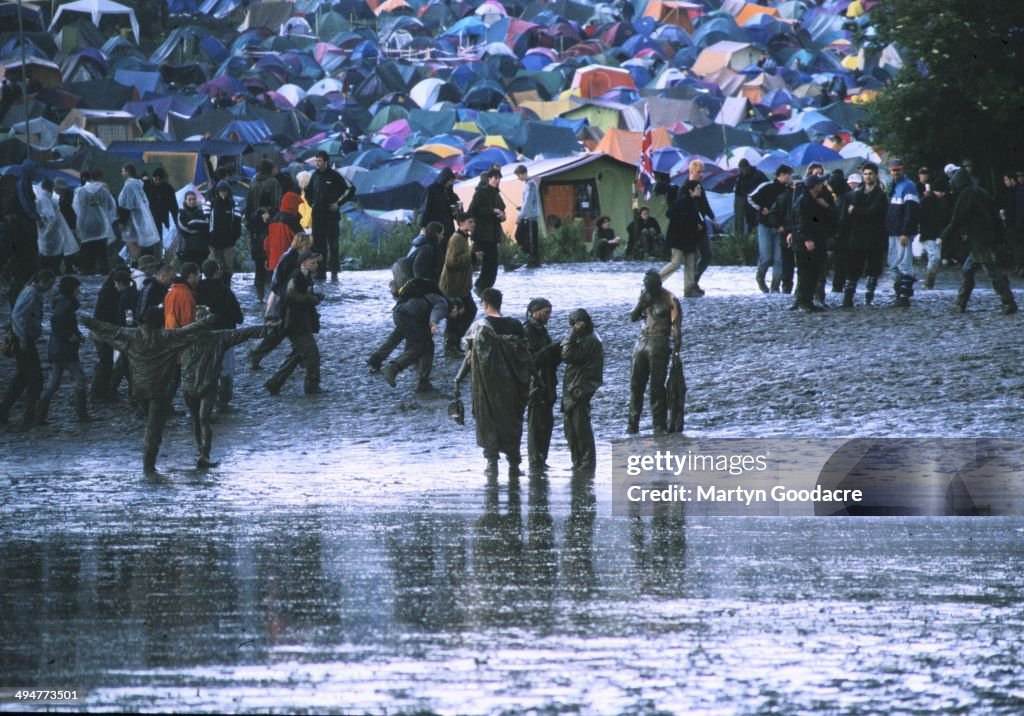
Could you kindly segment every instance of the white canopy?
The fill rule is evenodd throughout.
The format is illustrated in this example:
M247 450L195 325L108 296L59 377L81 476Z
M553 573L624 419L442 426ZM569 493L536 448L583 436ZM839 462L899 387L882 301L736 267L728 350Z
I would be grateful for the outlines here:
M49 28L49 32L56 32L63 25L63 21L69 21L71 15L80 14L89 16L93 24L99 28L102 17L108 15L125 15L131 26L137 45L140 40L139 25L133 9L110 0L77 0L61 5L57 10Z

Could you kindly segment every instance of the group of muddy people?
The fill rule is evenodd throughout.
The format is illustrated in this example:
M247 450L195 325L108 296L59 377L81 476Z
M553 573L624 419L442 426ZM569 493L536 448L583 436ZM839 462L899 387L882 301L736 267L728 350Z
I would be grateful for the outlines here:
M831 292L842 295L842 308L854 308L860 281L864 279L864 305L874 305L878 285L886 273L892 278L893 306L909 307L915 284L914 245L918 243L927 259L923 286L932 290L942 263L960 266L963 274L954 309L964 313L974 288L977 269L984 269L1001 301L1001 313L1014 314L1018 307L997 255L1005 249L1016 275L1024 276L1024 172L1007 172L995 197L979 185L972 160L947 165L937 177L926 166L918 168L916 181L909 178L904 161L895 158L887 164L891 182L882 184L879 165L868 161L847 177L838 169L827 175L821 163L810 163L802 176L787 164L780 165L771 180L744 159L740 161L735 187L734 228L741 236L756 229L758 250L756 284L761 292L795 294L791 309L812 313L827 310L826 291L831 274ZM705 295L698 282L712 259L708 225L719 228L701 185L705 165L699 160L692 160L682 187L662 186L668 205L668 227L664 232L647 207L641 207L628 231L627 258L656 257L670 251L671 259L660 271L663 280L683 266L685 298L696 298Z

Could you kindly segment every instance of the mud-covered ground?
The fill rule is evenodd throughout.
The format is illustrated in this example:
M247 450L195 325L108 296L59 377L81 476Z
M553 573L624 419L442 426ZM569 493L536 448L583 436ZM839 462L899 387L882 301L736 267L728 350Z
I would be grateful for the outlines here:
M327 286L320 340L326 397L304 398L299 372L276 399L260 386L286 352L274 352L257 375L240 359L233 412L215 424L215 470L197 472L187 417L172 418L158 463L163 479L141 477L142 424L124 403L94 406L97 423L75 423L67 384L53 404L51 425L26 435L0 429L0 685L82 689L88 709L496 713L505 710L649 712L943 711L973 709L1011 713L1022 709L1022 519L631 519L610 516L610 440L625 436L629 357L640 326L627 321L646 265L620 263L543 268L498 275L509 315L521 316L530 297L545 296L555 304L550 333L562 337L570 309L587 307L606 346L605 384L593 403L600 466L594 478L572 478L558 425L547 478L487 483L472 427L451 424L445 412L457 361L436 353L433 397L416 395L411 371L392 390L363 363L391 325L385 271L352 273ZM688 388L687 436L882 436L1017 437L1024 415L1019 316L1004 317L984 280L966 316L950 312L958 276L942 274L936 291L919 291L911 309L890 308L891 288L881 290L877 307L808 315L787 311L791 297L757 293L751 269L712 268L702 281L707 297L684 300L684 355ZM259 318L247 276L234 281L250 323ZM14 361L0 360L0 386L10 381ZM86 281L84 310L91 310L97 283ZM90 374L95 352L86 346L82 356ZM0 711L25 708L3 696ZM682 292L679 274L667 286Z

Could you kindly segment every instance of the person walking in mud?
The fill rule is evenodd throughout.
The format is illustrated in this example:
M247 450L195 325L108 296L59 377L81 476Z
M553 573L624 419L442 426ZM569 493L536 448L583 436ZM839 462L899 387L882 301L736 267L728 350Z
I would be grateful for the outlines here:
M563 341L560 352L565 368L562 396L563 428L570 451L573 469L578 471L593 470L596 466L596 450L591 421L591 400L603 381L604 354L603 343L595 331L591 317L585 309L579 308L569 314L570 333Z
M975 285L975 275L979 266L984 269L1001 301L1001 313L1008 315L1017 313L1018 307L1006 275L996 262L996 243L1001 227L997 225L998 217L991 196L973 181L969 172L962 167L956 172L950 184L951 191L957 196L951 221L941 234L942 243L952 242L964 234L969 247L969 254L962 267L963 276L955 303L956 311L965 312Z
M460 213L457 219L458 228L449 238L444 258L439 284L441 292L450 299L458 298L462 305L462 311L457 320L449 320L446 325L445 336L445 349L448 353L461 355L461 340L476 316L477 308L472 296L472 252L469 238L475 227L475 220L468 214Z
M440 330L439 325L442 321L457 319L463 308L459 299L448 299L437 293L432 292L420 297L414 297L397 303L392 312L395 328L385 343L372 354L367 362L376 371L394 348L404 339L406 344L405 349L396 359L380 370L380 374L392 389L397 386L396 378L399 373L417 362L419 376L416 393L425 393L435 391L430 381L434 351L433 336Z
M878 179L878 165L868 162L861 167L863 183L847 199L842 220L845 224L844 231L848 237L848 257L843 302L843 308L852 308L859 280L863 274L867 276L865 305L872 305L878 280L881 275L887 243L886 216L888 209L888 201Z
M650 381L650 407L652 415L654 435L662 435L667 433L667 404L666 385L669 361L673 352L678 353L681 346L681 314L676 296L662 286L661 278L657 270L651 269L644 274L644 287L630 316L632 323L644 319L644 326L632 356L630 383L631 392L627 431L631 435L639 432L639 422L643 407L645 389Z
M522 473L520 467L523 418L528 399L531 374L533 367L523 326L518 320L501 314L502 293L492 287L481 291L483 316L474 323L466 337L467 355L455 379L455 395L459 396L462 379L471 374L472 409L476 425L477 445L482 448L487 462L487 475L492 476L497 474L499 454L504 453L509 463L508 472L510 478L518 478Z
M262 370L261 361L286 338L280 319L284 314L287 286L292 275L298 267L298 256L311 251L313 244L312 236L307 233L294 234L290 247L280 258L272 274L271 281L271 293L266 311L265 319L274 323L276 329L268 333L258 345L248 353L251 371ZM273 224L270 230L274 231Z
M88 316L82 316L81 321L91 332L94 339L104 341L128 356L133 398L140 403L147 420L143 449L143 470L148 475L156 475L156 461L162 441L164 427L171 412L171 404L176 387L175 375L178 368L178 355L180 351L204 335L213 320L198 321L179 329L165 330L163 309L151 308L145 313L140 328L124 328L100 321Z
M210 330L184 350L182 357L182 383L185 402L188 408L197 445L198 455L196 466L201 469L215 467L220 463L211 460L212 438L212 412L218 397L218 388L225 358L233 347L251 339L263 336L272 327L265 325L242 329ZM208 315L204 307L199 313L205 320ZM206 263L217 261L210 259Z
M54 303L51 319L51 332L48 344L48 356L50 371L45 389L39 402L36 419L39 425L47 425L50 404L59 387L65 371L75 379L74 406L77 418L81 423L90 421L87 404L87 380L79 359L79 349L84 337L78 327L76 312L80 306L80 280L73 276L63 276L58 285L59 296Z
M306 395L316 395L326 393L320 386L320 353L315 337L320 328L320 318L316 308L323 300L323 295L314 291L314 273L318 270L322 257L318 253L304 252L298 256L299 269L293 273L287 285L282 329L283 335L289 339L292 351L278 370L264 385L271 395L278 395L284 384L299 364L303 365L305 372L304 391Z
M535 298L530 301L527 310L527 320L524 327L530 351L536 370L531 380L527 412L527 447L529 466L533 469L545 469L554 423L553 411L557 398L557 368L561 360L561 346L550 338L547 327L552 311L552 304L545 298Z
M43 387L42 367L35 342L42 336L43 296L54 286L56 275L50 269L41 269L35 274L30 283L21 290L14 305L11 316L11 326L15 339L15 352L16 370L0 405L0 425L7 423L13 406L22 393L26 393L23 418L19 429L23 431L30 429L34 422L37 403Z

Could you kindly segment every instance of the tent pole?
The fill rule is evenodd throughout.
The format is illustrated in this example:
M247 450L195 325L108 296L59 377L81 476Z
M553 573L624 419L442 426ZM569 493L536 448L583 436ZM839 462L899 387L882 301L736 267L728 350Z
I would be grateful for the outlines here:
M27 158L31 160L32 154L32 146L30 140L29 117L29 111L27 95L28 94L27 67L25 41L23 27L23 5L22 0L18 0L18 28L22 66L21 70L22 74L21 80L22 88L22 101L24 109L25 138L26 144Z

